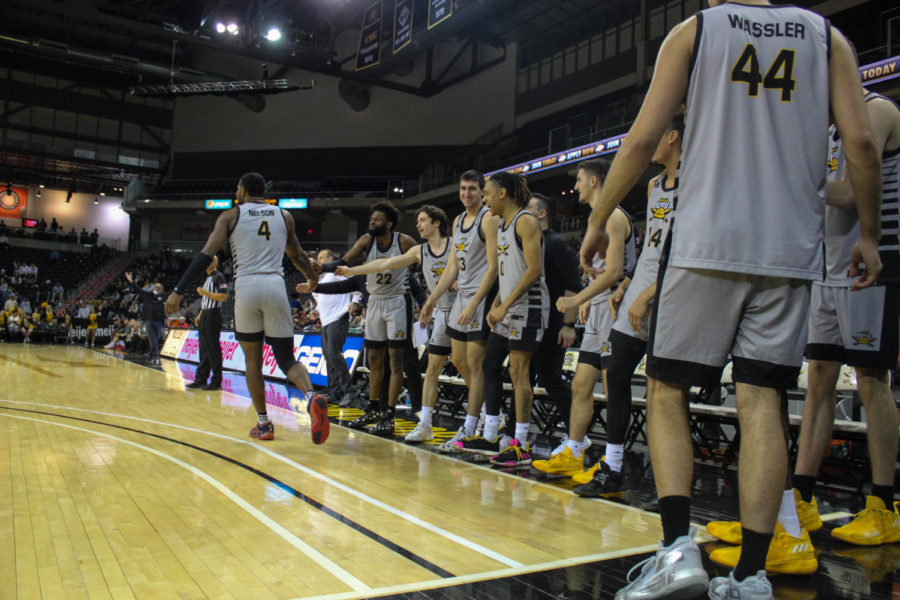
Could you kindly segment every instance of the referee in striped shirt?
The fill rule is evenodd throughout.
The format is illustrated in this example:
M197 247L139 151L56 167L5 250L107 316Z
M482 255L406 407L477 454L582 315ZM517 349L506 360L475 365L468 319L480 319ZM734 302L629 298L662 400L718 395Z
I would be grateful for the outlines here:
M222 306L227 297L227 285L224 275L217 270L219 259L215 254L206 270L207 277L203 286L195 289L201 297L201 311L197 318L198 325L199 351L200 364L197 369L194 381L186 386L189 388L201 388L205 390L220 390L222 378L222 357L220 343L220 333L223 325ZM211 372L212 377L207 384Z

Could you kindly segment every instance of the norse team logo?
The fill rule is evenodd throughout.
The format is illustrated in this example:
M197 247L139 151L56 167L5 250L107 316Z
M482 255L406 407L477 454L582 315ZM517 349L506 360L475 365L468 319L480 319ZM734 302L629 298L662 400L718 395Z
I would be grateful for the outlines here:
M510 244L504 240L502 244L498 244L498 255L503 256L508 256L508 250L510 246Z
M455 244L456 250L458 253L467 251L467 246L469 245L467 240L463 240Z
M445 267L446 266L444 262L438 262L433 265L430 270L435 276L439 277L443 275Z
M660 199L655 206L650 209L651 213L653 219L666 220L669 214L673 211L671 199Z
M11 211L17 208L21 204L21 199L16 191L10 188L9 189L0 191L0 208Z
M517 328L513 327L509 329L509 337L516 339L520 338L520 332Z
M833 146L831 150L831 158L827 161L826 165L829 173L833 173L837 170L838 166L838 162L839 146Z
M874 347L874 343L878 338L873 337L870 331L864 330L859 330L856 334L850 337L854 340L854 345L865 345L869 347Z
M600 350L602 354L606 354L611 352L611 345L609 341L606 341L602 342Z
M405 337L405 333L402 331L396 331L394 334L394 338L397 339L404 339Z

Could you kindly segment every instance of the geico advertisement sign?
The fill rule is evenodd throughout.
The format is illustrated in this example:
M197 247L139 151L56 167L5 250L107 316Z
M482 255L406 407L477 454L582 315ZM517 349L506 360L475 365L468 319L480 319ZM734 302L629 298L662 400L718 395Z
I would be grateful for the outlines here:
M322 352L320 335L306 334L295 334L292 348L294 357L307 367L312 383L319 385L327 385L326 364ZM222 352L223 368L243 372L247 369L245 358L238 342L235 338L234 332L221 332L220 337L220 347ZM190 330L187 335L177 357L179 361L199 362L199 339L197 330ZM263 344L262 371L264 376L283 380L287 378L278 366L271 345ZM363 339L358 337L347 337L343 349L343 355L348 366L352 370L358 359L363 345Z

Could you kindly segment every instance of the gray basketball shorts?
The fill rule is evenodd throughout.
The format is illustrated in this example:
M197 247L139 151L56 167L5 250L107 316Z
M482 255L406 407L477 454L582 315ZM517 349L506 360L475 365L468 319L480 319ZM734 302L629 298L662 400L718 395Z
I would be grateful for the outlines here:
M807 280L668 266L663 272L658 287L648 344L647 374L657 380L701 387L718 380L730 354L733 362L733 380L737 382L778 389L796 387L806 341L811 282Z
M265 275L243 275L235 279L235 295L234 312L236 336L238 340L249 341L262 341L263 334L268 338L293 338L293 324L288 297L283 276L265 273Z
M433 320L431 333L428 344L428 350L430 354L441 355L445 356L450 354L451 348L451 339L447 330L447 326L450 313L450 309L435 309L433 313Z
M646 342L648 338L651 319L651 315L653 311L653 302L651 302L641 321L641 331L635 331L628 318L628 313L638 295L645 289L645 286L636 286L633 281L626 291L618 310L612 329L629 336L640 340Z
M612 316L608 305L609 293L603 293L600 298L591 303L578 358L578 364L587 364L601 370L605 368L605 364L612 352L612 348L609 338L613 323Z
M538 349L548 322L549 314L549 307L532 306L526 305L512 307L501 322L495 324L494 330L497 335L507 339L509 350L530 352L534 352Z
M375 348L389 346L396 347L405 345L409 335L409 326L411 322L411 306L408 295L404 293L398 296L386 297L380 297L370 296L366 315L364 336L367 346Z
M486 318L487 311L485 307L491 305L496 294L495 291L490 292L479 304L470 322L462 325L458 322L460 314L466 309L476 292L464 292L460 291L457 294L449 313L447 326L448 334L451 338L463 341L486 340L491 330L487 325Z
M805 355L812 360L823 360L840 362L855 367L890 369L896 365L898 351L898 318L900 311L900 286L875 286L860 290L852 291L847 287L830 287L815 283L812 288L809 321L809 332Z

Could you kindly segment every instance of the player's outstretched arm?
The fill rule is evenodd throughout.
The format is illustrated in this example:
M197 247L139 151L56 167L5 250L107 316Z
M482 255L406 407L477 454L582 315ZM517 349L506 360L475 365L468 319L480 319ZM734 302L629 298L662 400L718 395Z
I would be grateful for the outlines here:
M344 266L338 266L335 272L336 274L348 277L358 275L377 273L404 267L417 263L421 261L421 245L416 245L401 255L388 258L379 259L352 267Z
M201 275L212 262L212 257L225 245L239 210L235 208L224 212L219 216L207 241L200 253L196 256L179 282L167 298L164 306L166 314L172 314L177 311L184 292Z
M287 229L287 241L285 249L285 254L289 257L296 268L303 274L314 289L318 281L318 275L308 257L302 248L296 235L294 220L291 214L283 209L282 211Z

